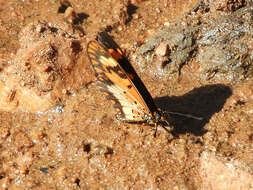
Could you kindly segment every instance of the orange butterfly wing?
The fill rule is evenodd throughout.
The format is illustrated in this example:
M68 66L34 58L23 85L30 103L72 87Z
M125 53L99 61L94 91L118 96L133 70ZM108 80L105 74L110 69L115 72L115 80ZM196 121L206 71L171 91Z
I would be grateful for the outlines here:
M99 85L102 87L102 91L106 92L108 94L107 99L112 100L116 109L117 113L118 119L128 121L143 121L148 120L157 109L155 105L151 96L142 82L128 61L123 56L120 50L110 49L106 49L100 44L96 41L91 41L87 47L87 53L91 63L97 75L99 81Z

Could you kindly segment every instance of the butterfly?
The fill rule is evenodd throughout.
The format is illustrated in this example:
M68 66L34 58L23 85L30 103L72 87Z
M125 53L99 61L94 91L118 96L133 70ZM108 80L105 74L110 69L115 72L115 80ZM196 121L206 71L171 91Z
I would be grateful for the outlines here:
M100 89L107 95L106 98L112 101L113 105L117 112L116 116L118 120L129 122L145 122L151 125L155 125L155 135L158 124L167 130L164 126L170 126L170 123L168 122L169 116L166 112L162 111L156 106L152 97L142 81L141 80L128 60L124 57L122 52L118 46L112 40L108 39L108 35L104 33L99 33L97 40L90 41L87 46L87 54L89 58L91 64L97 76L98 84L101 88Z

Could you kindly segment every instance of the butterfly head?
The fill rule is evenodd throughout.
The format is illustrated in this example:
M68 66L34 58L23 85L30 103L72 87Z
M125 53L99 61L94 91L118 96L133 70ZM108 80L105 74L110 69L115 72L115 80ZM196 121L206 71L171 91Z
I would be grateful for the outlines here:
M159 108L158 110L153 112L151 117L149 117L147 121L150 125L154 125L155 129L154 137L156 137L157 130L158 126L160 126L164 128L167 132L170 132L173 128L170 123L170 121L169 123L170 118L168 113L160 110Z
M149 118L148 121L149 124L154 124L163 125L170 126L169 120L170 118L169 119L169 114L168 114L165 112L160 110L156 110L158 111L153 112L152 117Z

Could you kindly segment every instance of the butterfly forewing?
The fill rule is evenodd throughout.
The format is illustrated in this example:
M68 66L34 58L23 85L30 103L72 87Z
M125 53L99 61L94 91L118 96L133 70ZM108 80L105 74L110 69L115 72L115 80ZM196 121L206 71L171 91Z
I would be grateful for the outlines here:
M96 41L92 41L87 45L87 50L90 61L97 75L102 90L108 94L107 98L113 101L114 105L118 114L118 119L129 121L144 121L147 115L152 115L152 111L145 101L143 97L138 90L133 80L135 79L135 71L133 74L132 72L128 73L123 69L121 64L119 63L122 55L121 52L112 49L108 50L103 47ZM153 107L150 108L154 109ZM152 98L152 97L148 94Z

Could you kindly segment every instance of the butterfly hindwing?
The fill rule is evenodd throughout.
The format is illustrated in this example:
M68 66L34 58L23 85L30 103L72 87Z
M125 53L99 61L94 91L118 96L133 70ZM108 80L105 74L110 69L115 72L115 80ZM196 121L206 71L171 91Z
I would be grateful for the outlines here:
M88 56L93 67L97 75L98 80L102 90L107 94L107 99L110 99L112 101L117 112L118 119L128 121L145 121L148 115L152 116L152 112L156 109L151 96L146 89L144 85L140 80L138 76L133 69L130 64L123 56L120 50L111 49L107 49L102 46L99 42L95 41L91 41L87 46L87 50ZM143 92L143 89L147 91L147 93Z

